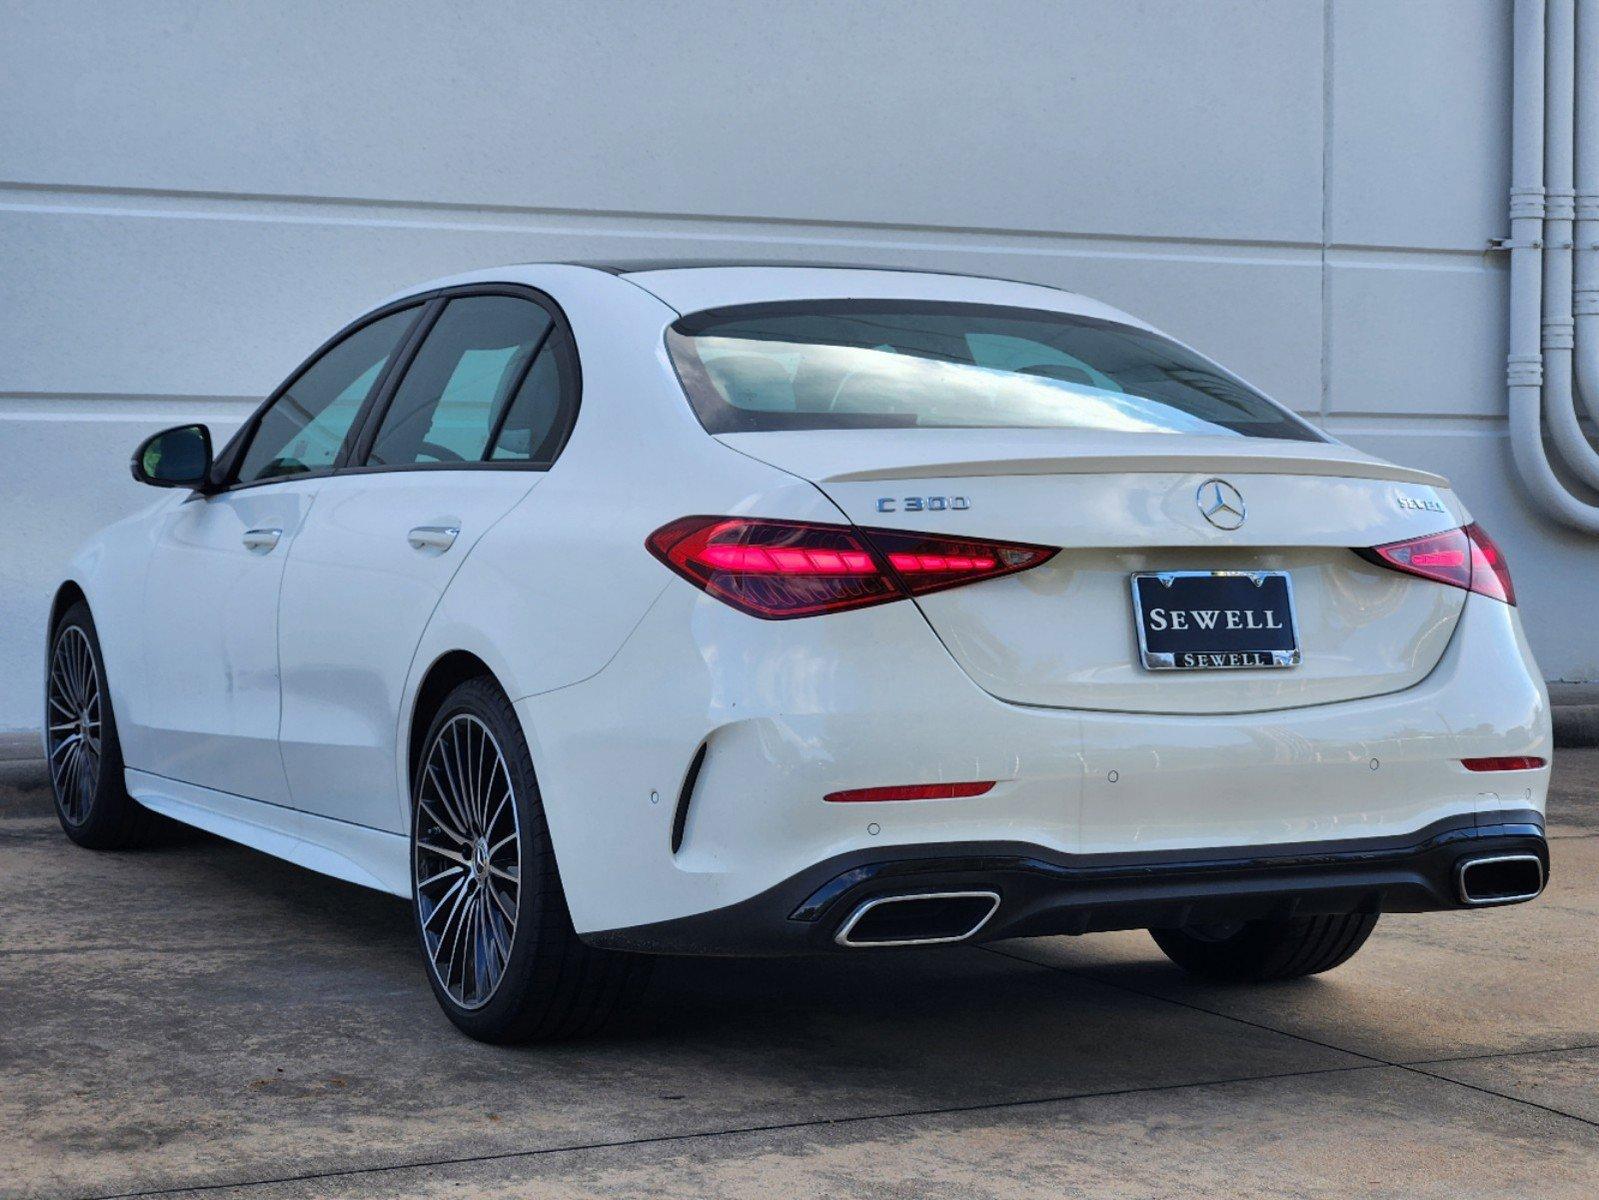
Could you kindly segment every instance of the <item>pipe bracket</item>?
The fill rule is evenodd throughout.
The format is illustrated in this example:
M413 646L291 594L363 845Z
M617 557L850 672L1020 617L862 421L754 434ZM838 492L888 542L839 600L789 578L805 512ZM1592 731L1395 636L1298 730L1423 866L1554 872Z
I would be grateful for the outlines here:
M1543 381L1543 369L1541 355L1512 355L1507 356L1507 382L1510 387L1525 386L1539 388Z
M1542 219L1545 214L1544 188L1540 187L1514 187L1509 192L1509 215L1512 220L1519 218L1533 218Z
M1574 321L1570 318L1546 318L1542 321L1542 338L1541 345L1544 350L1571 350L1574 346Z

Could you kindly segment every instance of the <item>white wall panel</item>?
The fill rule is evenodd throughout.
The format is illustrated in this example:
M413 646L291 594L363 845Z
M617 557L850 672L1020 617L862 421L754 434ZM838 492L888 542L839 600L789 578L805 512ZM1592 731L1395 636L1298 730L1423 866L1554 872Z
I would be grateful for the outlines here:
M0 162L11 179L104 186L542 208L1154 235L1300 240L1319 236L1321 7L1306 0L1082 0L751 3L404 3L77 3L12 5L0 56Z
M1334 261L1328 269L1330 386L1327 411L1336 414L1429 414L1439 416L1499 416L1505 411L1503 376L1507 342L1506 264L1485 261L1483 256L1377 256L1364 253L1353 260Z
M1510 3L1498 0L1333 0L1331 11L1332 117L1329 127L1329 236L1333 244L1483 250L1489 238L1506 233L1509 144Z

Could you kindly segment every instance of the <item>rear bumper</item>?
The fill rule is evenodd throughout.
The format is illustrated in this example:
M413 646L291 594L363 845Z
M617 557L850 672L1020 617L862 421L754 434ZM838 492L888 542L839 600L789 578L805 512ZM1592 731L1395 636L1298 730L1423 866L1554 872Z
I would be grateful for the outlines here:
M716 910L654 923L585 934L589 943L623 950L702 955L785 955L839 951L839 934L874 901L890 897L993 893L999 903L971 935L927 940L967 942L1333 913L1425 912L1482 907L1461 897L1459 867L1468 861L1505 856L1537 858L1539 892L1548 875L1548 854L1541 814L1528 810L1491 825L1478 824L1470 815L1442 821L1406 837L1175 852L1074 855L1018 843L937 844L848 853L816 865L753 897Z
M1549 769L1475 773L1461 759L1494 756L1549 756L1547 706L1511 608L1470 595L1450 647L1429 679L1403 692L1335 704L1243 714L1157 715L1030 708L1000 701L972 684L910 604L883 605L816 621L756 622L682 583L669 585L606 670L576 686L520 700L574 926L584 937L665 924L760 902L778 888L796 906L794 879L816 887L861 864L993 852L1066 866L1140 861L1112 856L1156 853L1175 863L1204 861L1214 847L1249 847L1272 856L1309 844L1409 839L1446 821L1489 826L1544 808ZM829 803L827 795L865 786L995 780L982 795L947 800ZM1007 926L1014 899L989 922L996 935Z

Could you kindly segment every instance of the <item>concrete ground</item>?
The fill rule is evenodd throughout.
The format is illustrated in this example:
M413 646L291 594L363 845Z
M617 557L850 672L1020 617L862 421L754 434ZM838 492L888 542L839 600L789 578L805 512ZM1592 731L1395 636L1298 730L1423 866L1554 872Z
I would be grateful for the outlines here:
M447 1196L756 1197L1218 1196L1591 1197L1599 1190L1599 751L1568 750L1556 761L1552 888L1540 902L1507 910L1385 918L1363 953L1328 977L1261 988L1209 986L1183 978L1140 932L795 962L676 961L662 965L638 1023L598 1042L496 1050L464 1040L437 1012L400 903L196 834L158 850L102 856L73 848L54 825L38 765L0 763L0 1195L250 1198Z

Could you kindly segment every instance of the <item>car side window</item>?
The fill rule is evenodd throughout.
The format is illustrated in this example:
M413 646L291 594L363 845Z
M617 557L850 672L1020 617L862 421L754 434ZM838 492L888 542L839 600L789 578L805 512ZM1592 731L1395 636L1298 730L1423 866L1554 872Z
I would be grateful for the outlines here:
M524 462L548 467L561 450L575 415L577 384L576 353L569 335L559 327L549 335L513 398L503 419L489 455L491 462Z
M467 463L483 461L507 407L517 396L552 328L553 320L543 306L517 297L488 295L450 299L408 368L384 414L366 460L369 466Z
M413 305L366 324L332 347L298 375L286 391L262 414L236 474L236 483L250 483L332 467L353 423L420 309Z

